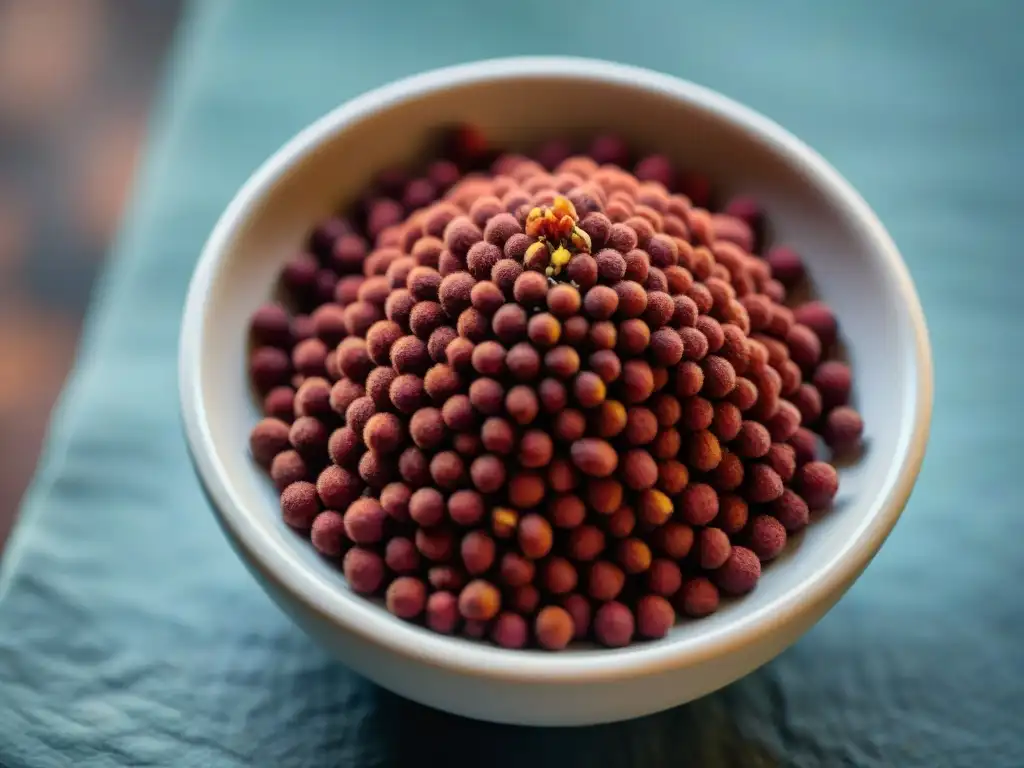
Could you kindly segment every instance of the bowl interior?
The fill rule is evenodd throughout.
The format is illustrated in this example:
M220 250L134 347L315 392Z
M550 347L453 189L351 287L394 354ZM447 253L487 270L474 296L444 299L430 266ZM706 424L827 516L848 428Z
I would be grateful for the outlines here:
M806 256L817 293L834 306L855 375L856 402L865 418L867 450L859 463L841 470L841 488L835 507L790 544L783 558L767 567L756 591L706 619L680 623L665 640L620 651L572 650L569 655L629 655L711 639L737 625L770 617L781 601L805 589L870 536L880 517L897 515L890 500L914 431L919 375L913 309L906 304L906 285L887 254L888 241L814 165L805 163L798 146L760 129L771 124L699 89L678 90L679 86L599 76L583 70L557 77L527 73L472 77L418 94L392 90L386 95L358 101L344 116L329 117L306 132L307 148L295 147L250 190L249 199L233 207L223 240L211 260L197 338L184 340L197 376L199 416L209 445L201 471L215 473L230 500L232 518L300 568L323 610L350 619L388 622L389 632L427 634L349 592L338 569L315 554L308 542L282 524L272 483L249 459L246 436L260 415L246 381L246 337L249 314L272 294L276 275L284 260L301 246L312 224L356 196L381 168L418 159L437 125L464 120L481 126L496 144L520 149L552 135L587 136L604 129L623 134L638 148L666 153L681 165L709 173L719 191L751 193L764 203L771 223L771 242L791 244Z

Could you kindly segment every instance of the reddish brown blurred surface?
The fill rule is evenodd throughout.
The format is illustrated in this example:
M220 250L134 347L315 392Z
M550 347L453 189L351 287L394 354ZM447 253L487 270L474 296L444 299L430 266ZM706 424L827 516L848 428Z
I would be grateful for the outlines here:
M179 13L180 0L0 0L0 549L36 463L53 404L71 364L92 283L117 227L130 185L150 103Z

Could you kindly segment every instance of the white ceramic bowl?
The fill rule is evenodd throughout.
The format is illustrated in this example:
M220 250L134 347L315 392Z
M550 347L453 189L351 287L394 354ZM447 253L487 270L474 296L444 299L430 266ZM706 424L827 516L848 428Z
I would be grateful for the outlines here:
M180 352L180 390L187 438L198 474L227 537L263 587L296 622L357 672L403 696L460 715L510 723L550 725L588 724L640 716L692 700L736 680L779 654L829 610L867 565L895 524L915 482L925 452L932 402L932 367L925 323L911 279L891 238L861 197L819 155L768 119L707 89L654 72L603 62L558 58L518 58L456 66L402 80L345 103L295 136L250 178L221 217L198 262L185 305ZM703 620L682 622L664 639L618 650L510 651L463 639L445 637L394 618L380 606L350 592L338 570L317 556L307 541L282 524L273 485L248 457L247 434L260 415L246 385L246 337L249 314L269 296L277 271L315 223L358 193L382 167L417 159L429 130L458 120L480 125L497 144L515 147L555 135L611 130L627 137L635 146L666 153L682 165L704 170L721 190L752 193L765 204L776 241L786 241L805 255L820 293L836 309L855 372L856 397L866 422L867 453L859 464L843 471L835 509L791 543L784 557L767 567L756 591Z

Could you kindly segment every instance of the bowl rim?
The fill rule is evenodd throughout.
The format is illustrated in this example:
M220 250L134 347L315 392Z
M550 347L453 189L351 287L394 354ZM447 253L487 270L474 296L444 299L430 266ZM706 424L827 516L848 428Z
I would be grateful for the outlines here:
M631 65L577 57L533 56L489 59L440 68L391 82L347 101L305 127L266 160L241 187L218 220L201 253L189 286L180 330L179 369L180 404L187 445L202 485L220 522L249 563L318 618L399 655L451 671L512 682L592 682L647 675L693 665L735 652L759 641L837 594L841 594L868 564L898 520L920 471L929 434L933 399L933 363L925 320L912 280L892 238L863 198L823 157L769 118L715 91L680 78ZM393 617L357 594L329 585L314 575L295 553L275 541L259 513L237 504L210 432L202 392L201 344L207 299L223 253L231 244L240 223L258 211L262 198L288 170L351 124L406 101L450 88L525 77L559 77L629 87L688 104L755 136L839 200L870 238L906 306L913 335L916 385L907 399L914 418L902 420L897 457L854 535L830 556L807 582L728 624L697 636L611 649L564 654L508 650L438 634Z

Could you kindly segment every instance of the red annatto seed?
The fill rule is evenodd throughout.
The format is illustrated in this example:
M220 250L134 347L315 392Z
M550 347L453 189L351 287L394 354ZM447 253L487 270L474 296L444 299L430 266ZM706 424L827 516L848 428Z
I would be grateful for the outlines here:
M664 273L661 269L651 266L649 270L647 278L644 283L645 289L649 292L667 292L668 288L668 282Z
M486 280L490 277L493 267L504 256L502 248L489 242L482 241L476 243L469 248L466 258L467 268L470 274L477 280Z
M658 466L649 452L639 449L627 451L622 462L621 476L625 485L635 491L640 491L653 487L658 479Z
M719 509L718 495L712 487L704 483L691 483L685 488L680 496L680 510L682 518L685 522L695 525L703 526L711 522L718 513Z
M502 248L512 237L522 233L522 228L515 216L503 211L491 217L487 222L483 231L484 241Z
M819 461L811 461L798 468L795 478L795 486L797 490L807 503L810 509L817 510L826 508L832 501L838 489L838 477L835 467L825 462Z
M770 267L772 276L786 287L791 287L801 281L806 273L802 259L794 250L786 246L776 246L770 250L766 256L766 260Z
M820 395L820 406L827 409L843 406L848 403L852 387L852 376L849 366L839 361L826 361L817 367L813 375L812 381Z
M678 455L682 446L682 439L678 430L672 429L665 429L660 431L651 445L650 449L652 454L656 459L663 460L672 459Z
M550 436L542 430L527 430L520 438L518 458L520 466L533 469L545 467L551 460L553 453L553 443Z
M342 555L348 542L344 529L343 515L333 510L326 510L319 513L313 521L310 532L310 540L316 550L325 557L336 558Z
M624 276L625 279L636 283L642 288L649 275L651 265L649 255L644 251L635 248L625 253L626 270Z
M779 403L779 407L774 416L769 419L766 425L773 441L779 443L787 440L794 435L801 423L801 413L794 404L784 400Z
M651 399L650 410L655 414L659 427L669 427L673 426L679 422L682 416L682 407L679 400L674 396L667 394L661 394Z
M486 315L471 307L462 312L458 318L456 327L460 336L469 340L475 344L485 340L489 334L490 320Z
M701 391L704 381L704 372L697 363L690 361L684 361L675 368L675 394L681 398L692 397Z
M771 436L767 428L762 424L746 419L742 424L739 434L730 446L740 456L744 458L759 458L766 455L771 445Z
M735 453L728 451L723 451L721 460L718 465L710 474L708 480L717 491L733 491L740 487L743 481L745 472L742 460Z
M471 531L462 538L460 546L460 554L466 571L471 575L481 575L490 569L494 562L495 556L495 545L493 539L482 531Z
M439 563L449 562L455 556L456 546L452 531L444 527L435 527L433 528L418 528L415 533L415 541L417 549L423 557L432 562Z
M679 363L682 359L684 352L684 343L678 331L671 328L660 328L651 335L649 347L651 357L657 365L671 367Z
M426 587L420 579L408 576L400 576L390 583L386 591L385 604L389 612L398 617L408 620L414 619L422 613L426 605Z
M392 346L390 356L393 367L400 374L410 374L423 375L431 364L425 341L409 334L395 341ZM346 373L344 359L339 357L339 364L347 377L351 378L357 378ZM341 349L339 345L339 356L341 355ZM343 344L353 340L346 340Z
M697 328L686 327L679 328L679 334L684 346L684 356L687 360L694 361L701 361L708 353L709 348L707 338ZM701 380L703 384L703 374Z
M345 532L349 539L357 544L372 544L381 540L386 516L381 506L377 500L370 498L360 498L350 504L344 514Z
M468 392L471 405L480 413L484 415L496 415L502 411L505 395L505 390L497 380L489 378L478 378L471 383Z
M490 637L495 644L503 648L518 649L525 647L528 640L529 630L526 620L518 614L510 612L502 612L495 620L490 629Z
M370 488L377 490L381 489L395 478L395 470L393 461L384 456L370 452L364 454L359 458L358 469L359 475Z
M385 547L385 562L389 569L397 573L412 573L419 569L420 555L411 539L404 537L396 537L389 540Z
M476 280L467 272L456 272L443 278L438 287L438 299L443 309L452 320L456 320L460 314L471 306L471 293Z
M509 597L509 607L524 616L532 616L537 610L540 604L541 598L539 590L533 584L529 584L511 590Z
M400 476L410 487L419 488L430 482L429 468L427 460L421 449L412 446L405 449L399 457L398 466Z
M381 490L380 497L381 506L389 517L400 522L406 522L409 518L409 505L412 493L408 486L401 482L391 482Z
M526 336L528 321L528 315L522 307L514 304L506 304L497 310L492 319L491 326L494 333L503 344L510 345L516 343Z
M250 334L255 344L286 348L292 342L291 321L286 310L278 304L267 304L260 307L252 316L249 323Z
M670 496L678 494L685 488L689 481L689 472L685 464L673 458L661 460L658 467L659 475L657 485L657 489Z
M484 194L476 198L469 207L468 213L470 218L476 226L482 229L491 218L499 214L504 212L504 208L499 198L493 195Z
M710 472L718 466L722 458L722 448L716 436L708 430L703 430L690 435L687 447L687 456L689 465L702 472Z
M493 377L504 374L506 350L496 341L483 341L474 347L471 357L471 365L480 375Z
M426 606L426 624L431 630L443 634L452 634L457 626L459 619L457 599L451 592L445 591L433 592L427 599Z
M605 523L605 527L608 535L618 539L624 539L631 535L636 526L636 516L633 510L629 507L620 507L607 517Z
M507 552L502 557L499 568L501 579L506 586L514 588L525 586L533 581L535 573L535 565L533 561L513 552Z
M529 318L527 326L527 336L534 345L541 349L547 349L557 344L561 336L561 325L555 317L548 313L538 313Z
M342 568L346 581L352 590L361 594L371 594L377 592L383 583L385 564L380 555L368 549L360 547L353 547L344 556Z
M768 297L762 294L752 294L740 298L741 303L747 311L751 326L751 330L757 332L766 330L770 326L772 315L772 302Z
M714 404L714 416L711 426L711 431L718 437L721 442L729 442L736 438L742 428L742 414L740 410L735 404L725 401L721 401Z
M390 294L385 303L385 314L388 319L394 322L404 329L408 327L409 319L412 309L417 301L407 289L398 289Z
M588 636L590 627L592 610L589 602L582 594L574 593L563 597L562 606L570 616L574 627L573 639L582 640Z
M251 431L249 439L249 447L254 459L262 466L268 467L276 456L289 448L290 426L282 420L271 418L263 418Z
M468 583L461 591L458 600L459 613L467 620L488 621L497 615L501 607L501 595L495 586L481 579L477 579Z
M597 373L585 371L576 376L573 382L573 395L582 408L593 408L604 402L607 393L605 383Z
M430 474L437 486L447 490L452 490L459 487L464 481L466 477L466 468L462 457L454 451L444 451L435 455L429 462Z
M417 376L410 374L397 376L389 388L389 396L392 404L398 411L404 414L411 414L421 407L426 404L426 395L424 381Z
M536 560L546 556L550 552L553 542L553 533L550 523L538 514L533 513L522 516L517 529L517 538L520 549L523 555L531 560Z
M623 397L624 401L631 404L644 402L654 392L654 382L653 371L647 362L640 360L629 360L624 363L622 377L621 376Z
M337 466L332 465L325 468L319 475L316 482L318 496L325 507L340 510L344 510L357 499L364 489L364 483L352 472Z
M300 417L295 420L289 429L288 439L292 447L308 459L321 459L325 453L329 436L327 429L323 423L314 417Z
M541 272L531 271L525 271L517 278L513 287L513 295L516 301L523 307L534 307L545 303L548 289L548 283L546 278Z
M727 396L728 401L735 405L741 412L745 412L754 406L758 399L758 390L756 385L748 378L738 375L735 389Z
M597 283L599 272L597 263L593 256L581 252L572 257L566 268L566 276L582 290L588 290Z
M844 452L856 448L860 442L864 427L863 419L857 411L847 406L840 406L829 412L822 428L822 436L828 446L837 452Z
M562 607L552 605L544 608L538 613L534 623L534 633L540 646L547 650L562 650L570 643L574 636L575 630L572 616Z
M696 322L696 328L704 335L707 340L709 353L715 353L719 351L725 342L724 332L721 325L712 317L705 315L701 315Z
M318 338L309 338L298 343L292 351L291 361L295 371L305 376L326 376L325 360L328 350L327 346ZM351 340L360 342L363 340ZM341 361L339 358L339 366Z
M308 529L321 509L316 487L310 482L300 481L287 486L282 492L280 498L280 505L285 523L294 528L301 530Z
M711 293L703 283L698 282L693 284L686 294L697 306L700 315L706 315L711 309L713 305L713 301Z
M727 493L721 495L719 499L719 512L713 521L714 525L722 530L728 535L733 536L739 533L747 526L749 509L746 501L736 494Z
M482 450L482 443L478 435L471 433L458 433L452 437L452 446L459 454L468 459L472 459L480 454Z
M809 524L810 512L807 502L793 490L787 488L780 497L773 502L770 508L771 512L788 532L793 533L801 530Z
M803 370L813 370L821 356L821 344L814 332L806 326L798 324L794 324L787 334L785 341L789 348L789 354L793 361L797 363Z
M275 485L279 491L283 491L285 487L295 482L304 481L309 478L310 472L306 462L296 450L286 450L275 455L270 465L270 475Z
M566 492L572 490L578 485L579 479L579 474L568 459L561 457L556 457L549 464L547 468L547 478L548 484L555 492Z
M615 250L610 248L599 251L594 258L597 265L599 279L607 283L614 283L624 278L626 270L626 263L622 254Z
M481 241L483 237L481 230L469 216L457 216L448 223L444 230L443 237L446 248L457 258L464 261L469 250L474 244Z
M427 394L435 403L442 403L459 392L462 388L463 384L462 380L458 373L449 366L444 364L438 364L430 368L424 378L424 387Z
M550 350L545 354L544 364L547 371L560 378L569 378L578 372L580 367L580 360L578 352L568 345L562 345Z
M635 628L633 615L626 606L618 602L607 602L598 609L594 617L593 628L596 639L602 644L608 647L625 647L632 639Z
M415 260L410 256L400 258L391 263L386 271L385 276L391 289L404 288L410 271L417 266Z
M520 509L529 509L537 506L543 499L545 492L544 478L538 473L529 471L521 471L512 476L507 488L508 500L514 506Z
M488 454L475 458L470 467L470 477L475 487L482 493L493 493L499 490L505 482L506 475L504 463L496 456Z
M602 248L607 242L612 226L612 221L604 214L596 211L586 214L581 220L579 226L590 237L591 243L593 248Z
M779 498L782 494L784 487L782 479L773 469L765 464L757 463L750 463L745 469L744 493L748 501L757 504L767 503Z
M592 525L578 525L571 530L568 541L568 550L571 557L578 562L589 562L594 560L604 551L606 539L600 528Z
M586 428L586 419L583 413L575 409L566 409L556 414L554 424L553 433L555 438L564 442L570 443L579 439L583 436Z
M328 442L328 454L331 461L340 466L354 466L362 452L363 448L360 437L356 431L350 427L346 426L335 430L330 436Z
M670 498L660 490L648 489L641 492L637 497L637 513L640 520L649 525L656 526L664 524L674 513L675 506Z
M674 624L676 616L671 603L662 596L650 594L640 598L636 606L636 624L637 632L643 637L650 639L658 639L666 636Z
M505 245L504 258L495 264L491 272L490 279L502 292L504 296L509 298L513 297L515 283L523 273L523 268L521 262L524 254L514 255L520 243L519 236L528 241L530 240L524 235L520 236L515 235ZM530 243L526 242L523 249L525 252L525 246Z
M546 300L549 311L557 318L564 320L576 314L582 305L582 300L579 292L575 287L565 283L551 287L546 296Z
M682 574L678 565L670 559L660 558L652 561L647 573L647 587L653 594L665 597L670 597L677 593L682 585Z
M642 320L636 318L623 321L619 326L616 349L622 356L635 356L641 354L649 345L651 336L649 326Z
M645 572L649 568L652 561L651 550L645 542L637 538L630 538L619 542L616 548L616 560L626 573L633 575Z
M410 250L411 256L416 265L437 270L440 262L440 256L444 249L444 245L442 241L436 237L427 235L422 237L415 242ZM406 281L408 284L408 275Z
M712 425L714 417L714 405L708 400L702 397L692 397L685 399L681 402L681 422L688 430L695 431L706 430Z
M315 288L317 273L319 269L319 263L314 255L307 253L299 253L292 257L285 265L281 272L280 278L283 286L298 297L307 297Z
M385 413L378 413L370 417L363 431L363 443L372 451L379 454L387 454L395 451L401 446L405 438L405 427L395 414Z
M592 565L587 578L587 591L591 598L601 601L614 600L623 589L625 582L625 573L616 565L606 561L597 561Z
M702 618L715 612L719 605L720 600L718 588L708 579L703 576L686 580L676 597L675 604L680 611L691 618Z
M343 311L344 322L347 333L351 336L364 337L374 323L384 318L384 314L380 307L367 301L360 300L345 307Z
M578 581L578 575L574 566L566 559L562 557L551 557L543 564L541 576L544 588L553 595L563 595L571 592L576 588Z
M409 325L410 329L414 335L425 341L429 339L434 330L444 325L446 321L446 316L439 303L431 301L421 301L414 306L410 314ZM429 357L429 350L424 349Z
M535 391L530 387L523 385L518 385L511 388L505 396L505 408L509 415L517 424L524 425L531 423L536 417L539 411L539 403Z
M585 497L588 504L596 513L608 515L613 513L621 506L623 497L623 489L621 483L611 478L603 479L587 479L585 486Z
M635 406L628 409L626 416L625 438L627 443L637 446L646 445L652 442L657 435L659 427L656 415L648 408Z
M817 438L815 434L806 428L801 427L787 442L794 448L798 467L799 466L815 460L817 452Z
M785 396L789 397L794 394L802 382L802 372L799 366L792 360L787 360L782 363L778 370L781 381L780 393Z
M717 586L724 592L731 595L741 595L750 592L755 586L761 574L761 568L760 561L755 553L746 547L734 546L728 560L722 567L716 570L714 577Z
M626 409L620 402L607 400L590 412L590 430L599 437L610 438L619 435L626 428L628 421Z
M769 561L777 557L784 550L787 540L786 528L776 518L768 515L759 515L751 521L749 540L750 548L759 558L762 562Z
M367 331L365 345L366 351L372 361L378 365L390 365L390 350L394 343L404 335L402 329L397 323L387 320L381 320L374 323ZM354 349L358 349L358 340L351 340ZM341 365L342 361L338 359L339 369L344 373Z
M485 449L491 452L504 455L510 453L515 447L515 433L513 427L507 420L497 417L490 417L484 423L481 430L481 437ZM517 388L512 389L506 399L507 404L508 399Z
M270 390L263 399L263 412L266 417L278 419L290 423L295 417L294 407L295 391L291 386L278 386Z
M450 326L443 326L434 330L429 337L427 344L428 354L433 362L440 363L448 362L447 353L447 348L458 336L457 330Z
M791 481L796 472L796 452L792 445L784 443L773 443L764 459L765 464L770 467L780 476L784 483Z
M617 328L612 322L604 321L592 323L589 329L588 336L589 345L596 350L609 350L614 349L617 341Z
M583 302L584 310L594 320L608 320L615 312L618 306L618 296L615 290L607 286L599 285L590 288L584 297Z
M793 313L795 321L808 327L816 334L824 348L829 348L836 342L838 329L836 317L828 305L820 301L811 301L796 308Z
M617 298L617 306L616 310L619 317L624 318L638 318L647 310L648 298L647 291L638 283L628 280L624 280L615 284L612 288Z

